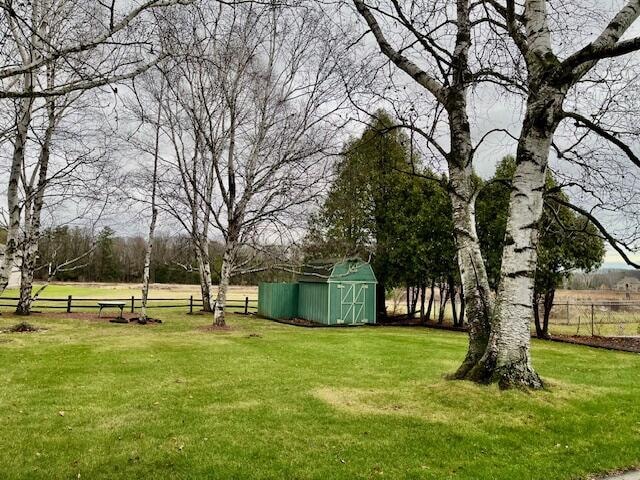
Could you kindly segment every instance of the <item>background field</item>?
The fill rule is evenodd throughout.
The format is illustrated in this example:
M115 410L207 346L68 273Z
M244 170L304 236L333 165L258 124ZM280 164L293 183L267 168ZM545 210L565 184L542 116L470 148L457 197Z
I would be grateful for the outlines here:
M563 335L640 336L640 293L630 293L630 299L626 299L625 292L606 290L558 290L555 304L550 321L550 334ZM52 283L41 294L42 299L53 298L65 299L69 295L73 295L73 311L93 311L96 304L95 300L86 301L82 300L99 298L127 300L127 311L131 297L141 298L141 285L134 284L106 283L81 284L73 283ZM188 312L189 297L200 298L199 285L163 284L151 284L150 296L152 306L180 305L183 311ZM255 312L257 307L258 286L231 286L228 297L232 312L244 311L244 299L249 298L249 312ZM388 312L406 315L405 292L398 290L387 301ZM35 303L35 311L40 307L44 312L49 307L65 308L65 302L50 302L42 300ZM449 303L445 311L445 322L451 322L451 308ZM14 290L7 290L2 297L16 297L19 293ZM3 301L0 297L0 303L15 304L15 300ZM11 307L3 306L0 310L11 311ZM169 298L178 300L153 300ZM139 307L140 303L137 299L135 306Z

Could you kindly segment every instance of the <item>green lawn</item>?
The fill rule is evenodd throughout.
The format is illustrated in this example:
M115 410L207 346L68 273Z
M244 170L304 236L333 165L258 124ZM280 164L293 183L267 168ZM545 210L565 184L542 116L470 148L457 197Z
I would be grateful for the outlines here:
M122 325L67 319L44 314L29 320L47 331L31 334L0 334L0 479L161 479L374 479L572 479L640 464L640 355L534 341L535 364L550 386L546 392L525 393L444 380L444 375L454 370L465 353L466 337L458 333L406 328L303 329L240 316L231 318L232 331L212 333L198 330L209 318L166 309L151 313L166 320L159 326ZM19 319L6 312L0 318L0 328L16 323Z

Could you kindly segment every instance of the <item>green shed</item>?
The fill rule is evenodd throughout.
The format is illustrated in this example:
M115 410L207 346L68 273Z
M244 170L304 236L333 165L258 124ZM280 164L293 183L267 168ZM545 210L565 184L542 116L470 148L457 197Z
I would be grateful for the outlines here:
M327 325L335 325L344 324L348 325L376 323L376 287L377 281L370 264L358 259L351 259L337 263L321 265L309 265L299 279L298 300L298 317Z
M259 283L258 306L258 314L264 317L274 319L291 319L297 317L299 286L297 283Z

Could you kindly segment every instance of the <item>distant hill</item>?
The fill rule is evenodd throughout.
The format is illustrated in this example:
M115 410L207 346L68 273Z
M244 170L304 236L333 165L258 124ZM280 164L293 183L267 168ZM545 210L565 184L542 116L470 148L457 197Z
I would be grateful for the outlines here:
M604 265L599 270L589 273L577 272L571 275L569 279L565 282L565 288L572 289L615 289L618 282L624 278L635 278L640 280L640 270L633 269L625 265L626 268L617 267L610 263Z

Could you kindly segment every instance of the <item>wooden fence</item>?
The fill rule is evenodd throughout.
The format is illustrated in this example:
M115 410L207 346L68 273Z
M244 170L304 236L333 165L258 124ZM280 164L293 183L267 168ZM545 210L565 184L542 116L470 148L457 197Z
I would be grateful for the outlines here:
M124 302L128 311L132 313L141 308L143 299L133 296L126 298L94 298L74 297L70 295L65 298L54 298L38 297L33 304L33 309L42 310L64 310L68 313L75 311L100 308L97 302ZM191 296L187 298L156 298L147 300L147 308L151 309L160 308L186 308L190 314L202 309L203 303L202 299ZM226 302L225 310L235 313L247 314L257 312L257 299L246 298L237 300L231 299ZM0 307L11 307L15 308L19 297L0 297Z

